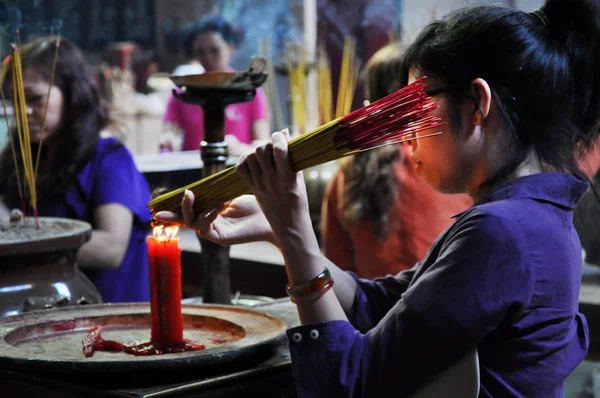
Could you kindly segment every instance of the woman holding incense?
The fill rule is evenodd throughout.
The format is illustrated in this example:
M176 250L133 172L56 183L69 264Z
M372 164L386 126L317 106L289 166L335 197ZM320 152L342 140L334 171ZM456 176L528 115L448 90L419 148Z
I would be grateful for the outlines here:
M408 145L391 145L357 154L344 160L329 185L323 200L321 219L322 250L326 257L341 268L356 273L359 277L371 279L397 273L410 268L418 261L424 258L435 239L453 222L452 216L470 207L474 203L468 194L447 195L436 191L418 174ZM376 52L366 65L364 77L366 96L372 102L400 89L403 46L397 43L390 43Z
M62 38L56 51L57 37L38 39L22 47L23 79L32 149L35 158L40 150L39 168L36 177L39 216L62 217L88 221L92 226L92 237L79 251L77 261L82 270L98 288L105 302L133 302L149 300L148 263L146 243L151 216L145 204L150 200L149 186L135 165L132 156L125 146L113 138L106 137L110 131L110 122L107 105L101 100L90 74L82 52L69 40ZM17 172L23 181L23 161L18 145L16 149L18 165L16 170L10 143L0 153L0 197L5 209L22 208L17 181ZM13 93L11 79L7 78L4 83L4 93ZM12 76L12 63L8 63L7 76ZM11 133L16 138L16 127Z
M207 72L230 72L235 70L229 64L236 49L242 43L242 33L231 23L218 16L212 16L201 19L190 31L186 38L184 46L189 54L196 58ZM238 155L253 148L256 143L269 139L270 131L268 119L268 103L263 90L259 86L256 90L256 97L250 101L228 105L225 109L225 138L228 145L229 153ZM161 150L166 151L179 149L173 147L175 135L173 131L183 131L182 150L198 150L204 137L203 124L204 117L202 108L197 105L185 103L172 96L168 102L166 112L163 119L165 126L164 134L161 140Z
M561 397L566 378L587 355L589 333L585 317L577 311L582 267L581 246L572 223L573 209L590 185L576 166L575 154L586 151L599 134L600 104L600 3L596 1L547 0L541 9L531 13L498 6L482 6L462 9L428 25L404 54L402 85L424 76L425 90L439 107L433 113L447 122L445 126L417 133L412 143L412 157L421 176L440 193L469 193L475 205L457 216L453 225L440 235L423 260L407 271L372 281L342 271L321 253L311 225L302 174L291 171L284 134L274 133L272 145L262 146L243 158L236 170L256 195L243 197L199 216L192 209L193 194L186 193L182 205L185 223L197 229L202 237L224 244L267 239L279 245L285 258L290 289L303 325L287 330L298 396L407 396L476 347L479 355L480 397ZM443 134L418 139L438 131ZM160 217L173 220L172 213Z

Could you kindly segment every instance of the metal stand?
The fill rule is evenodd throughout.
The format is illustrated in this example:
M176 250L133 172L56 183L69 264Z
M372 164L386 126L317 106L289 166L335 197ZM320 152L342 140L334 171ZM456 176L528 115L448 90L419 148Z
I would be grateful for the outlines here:
M201 144L200 152L203 163L203 177L209 176L226 168L226 162L228 158L227 144L224 139L225 135L225 107L231 104L250 101L257 95L255 90L244 91L228 89L216 89L196 90L187 88L185 92L180 93L174 92L175 97L184 102L201 106L204 112L204 140ZM221 246L209 241L198 238L202 249L201 254L203 265L203 303L231 304L231 293L229 269L229 246Z

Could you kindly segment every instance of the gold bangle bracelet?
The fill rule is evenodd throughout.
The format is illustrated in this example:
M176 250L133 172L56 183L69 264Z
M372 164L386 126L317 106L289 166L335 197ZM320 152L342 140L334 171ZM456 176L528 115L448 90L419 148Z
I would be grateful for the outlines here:
M326 267L323 272L316 277L304 284L298 286L292 287L288 283L286 287L286 291L292 302L296 302L296 300L308 301L312 301L324 295L333 285L334 281L328 269Z

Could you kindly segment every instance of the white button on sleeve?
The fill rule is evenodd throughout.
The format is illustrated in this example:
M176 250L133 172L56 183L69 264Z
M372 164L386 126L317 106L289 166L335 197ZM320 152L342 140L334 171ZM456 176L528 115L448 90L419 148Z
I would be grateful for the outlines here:
M318 330L314 329L310 331L310 338L314 340L318 339L319 338L319 334Z
M294 333L292 336L292 340L296 343L297 343L301 342L302 338L302 335L299 333Z

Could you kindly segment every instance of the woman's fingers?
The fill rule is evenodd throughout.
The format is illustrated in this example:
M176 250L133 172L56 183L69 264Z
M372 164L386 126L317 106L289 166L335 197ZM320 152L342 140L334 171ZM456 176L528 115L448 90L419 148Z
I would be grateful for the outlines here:
M245 153L240 156L236 169L236 170L240 176L249 187L252 188L252 176L248 165L246 161L246 160L249 154Z
M156 220L168 223L180 225L192 226L194 218L195 220L194 214L193 205L195 198L193 192L185 189L181 204L182 214L180 215L172 212L164 211L157 212L154 217Z
M207 226L213 223L219 215L224 209L227 205L224 203L222 203L217 206L211 210L205 213L200 215L198 219L197 224L202 223L202 224Z
M183 222L187 227L195 229L199 232L204 233L209 229L210 225L214 222L226 205L225 203L220 203L212 209L208 211L197 214L193 207L195 198L193 192L185 190L181 205L183 217Z
M184 225L185 223L181 216L175 213L167 211L160 211L155 214L154 218L158 221L168 224Z
M194 195L191 191L186 189L183 196L181 206L183 219L186 225L192 227L196 218L195 212L193 206L195 199Z
M260 157L264 156L264 148L261 146L256 148L254 152L249 154L246 158L245 162L249 169L251 176L252 181L250 186L254 189L263 189L264 185L263 182L263 178L264 172L260 163L259 160Z
M287 173L293 173L288 157L288 147L287 142L289 138L289 133L286 128L285 130L272 134L272 142L258 146L253 153L246 154L240 157L237 169L244 181L250 186L253 191L258 190L264 190L268 187L273 187L277 186L278 175Z
M238 163L237 170L241 177L253 191L260 190L264 190L265 186L265 173L269 173L269 169L264 169L264 165L260 162L264 162L265 152L264 144L256 148L254 152L246 154L244 157L240 158L240 162Z
M215 221L218 216L220 212L220 209L212 209L212 210L208 212L203 214L199 217L197 223L195 224L199 227L198 230L205 230L204 226L208 227L214 221Z
M262 181L263 187L272 190L277 186L277 173L276 166L274 162L273 151L273 147L272 143L268 143L263 145L260 149L257 149L257 159L262 171Z
M282 132L277 132L272 135L273 154L275 166L279 174L284 173L291 173L293 172L288 156L288 142L289 134L286 130Z

